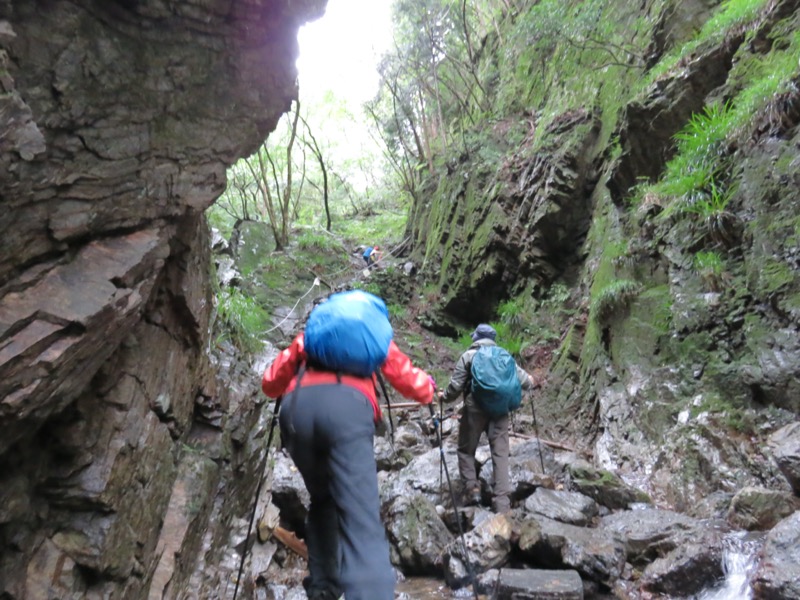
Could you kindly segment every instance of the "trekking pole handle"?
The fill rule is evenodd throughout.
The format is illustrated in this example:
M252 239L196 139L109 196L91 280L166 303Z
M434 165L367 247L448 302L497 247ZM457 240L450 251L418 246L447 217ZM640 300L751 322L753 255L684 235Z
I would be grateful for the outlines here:
M435 411L433 407L433 402L431 402L431 403L426 406L428 406L434 429L438 430L440 424L440 420L437 417Z

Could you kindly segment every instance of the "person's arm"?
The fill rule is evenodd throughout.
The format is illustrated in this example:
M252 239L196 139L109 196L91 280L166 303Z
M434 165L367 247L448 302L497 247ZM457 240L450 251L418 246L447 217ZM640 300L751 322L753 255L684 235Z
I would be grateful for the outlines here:
M534 386L533 378L523 369L516 364L516 370L517 376L520 382L522 389L527 391L532 389L536 386Z
M303 333L300 333L292 342L289 347L282 351L265 371L262 378L262 389L267 397L276 398L283 394L295 375L299 366L306 358L304 350L304 342Z
M414 366L408 356L403 353L392 340L387 357L381 368L388 382L403 396L423 404L430 404L433 400L434 389L429 376L425 371Z
M475 351L463 353L456 365L455 369L447 387L441 397L443 402L449 402L455 399L463 390L469 380L470 374L470 367L471 359Z

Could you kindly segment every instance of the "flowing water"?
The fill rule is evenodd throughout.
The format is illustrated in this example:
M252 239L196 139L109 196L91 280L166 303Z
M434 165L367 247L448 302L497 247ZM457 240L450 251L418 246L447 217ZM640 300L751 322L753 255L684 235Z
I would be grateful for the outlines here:
M468 587L457 590L451 590L441 579L413 577L398 583L396 587L396 592L395 596L397 600L442 600L465 599L474 598L472 588Z
M726 536L724 541L725 547L723 559L724 580L695 597L695 600L752 600L753 596L749 582L756 565L756 558L763 541L763 536L746 532L732 532ZM398 583L396 590L396 600L449 600L474 598L472 588L468 587L451 591L441 579L413 577Z
M721 585L700 594L696 600L751 600L753 596L750 584L750 580L756 565L756 556L763 542L762 538L746 532L735 532L726 536L723 560L724 580Z

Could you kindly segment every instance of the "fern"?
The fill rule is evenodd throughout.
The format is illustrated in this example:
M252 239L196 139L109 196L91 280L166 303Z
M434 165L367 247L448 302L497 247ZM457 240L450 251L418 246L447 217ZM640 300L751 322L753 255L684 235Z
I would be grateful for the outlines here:
M636 282L623 279L613 281L603 288L592 301L590 307L590 313L593 319L597 321L602 321L607 319L612 315L628 305L641 291L641 286Z

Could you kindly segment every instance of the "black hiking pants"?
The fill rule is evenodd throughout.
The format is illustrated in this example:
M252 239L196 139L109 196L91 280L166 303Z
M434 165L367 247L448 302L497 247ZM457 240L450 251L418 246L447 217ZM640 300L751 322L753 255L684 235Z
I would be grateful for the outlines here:
M370 400L357 390L343 384L325 384L305 387L288 394L281 408L279 418L283 442L301 474L310 495L310 505L306 525L306 542L308 547L310 579L307 590L309 597L326 592L333 592L335 598L343 591L347 600L393 600L395 579L389 556L389 546L381 519L376 464L373 451L374 422L373 409Z

